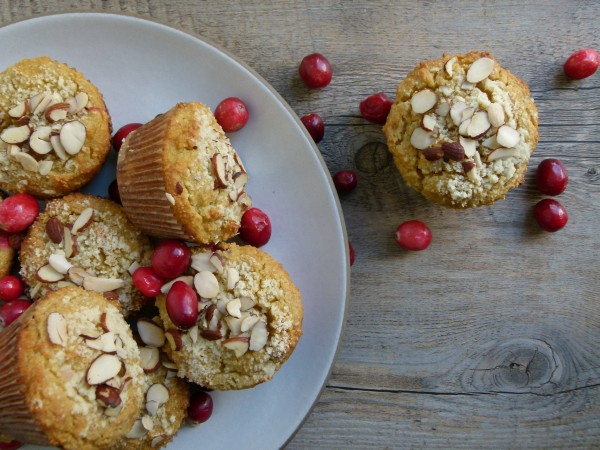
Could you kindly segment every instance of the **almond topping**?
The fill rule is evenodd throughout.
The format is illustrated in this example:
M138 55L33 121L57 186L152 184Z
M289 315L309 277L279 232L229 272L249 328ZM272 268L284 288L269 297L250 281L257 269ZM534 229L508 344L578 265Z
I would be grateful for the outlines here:
M102 406L111 408L115 408L119 406L122 401L120 395L119 389L106 385L98 385L95 392L96 399Z
M482 142L482 146L492 149L496 149L501 147L498 143L496 139L496 135L493 135L486 139Z
M229 302L228 302L226 307L227 311L230 315L234 317L241 318L241 313L240 309L241 307L241 303L240 299L234 299Z
M141 418L137 418L129 432L125 435L126 438L131 439L140 439L144 437L147 433L149 431L143 426Z
M250 330L259 322L260 318L257 316L250 315L242 320L241 327L241 332L246 332Z
M170 329L165 331L165 337L173 351L180 351L183 347L182 335L178 330L174 329Z
M61 253L55 253L51 255L48 260L50 266L60 274L67 274L69 270L73 265L66 259L65 255Z
M218 280L212 272L206 271L200 271L195 275L194 280L194 285L198 293L202 298L211 299L216 297L220 291L219 284Z
M114 355L105 353L97 357L92 363L88 369L86 375L86 380L89 385L97 385L105 382L118 375L121 371L123 365L120 359Z
M442 149L444 152L445 156L451 160L456 161L461 161L465 156L465 150L459 142L443 142L442 145Z
M154 322L146 318L138 320L137 325L138 333L143 343L148 346L153 347L162 347L165 342L165 334L162 328Z
M174 279L169 282L164 284L161 288L161 293L163 294L167 294L175 282L180 281L184 282L186 284L191 287L193 286L193 276L181 276L179 277Z
M146 415L147 416L143 416L141 422L142 422L142 426L147 430L151 432L154 427L154 422L151 417Z
M472 116L471 121L468 127L467 132L468 136L476 139L482 136L490 129L491 125L488 119L488 113L485 111L478 111Z
M111 278L104 278L92 276L88 276L83 279L83 285L84 289L91 291L100 292L104 292L113 291L117 289L121 288L125 285L125 281L121 279Z
M28 125L21 125L23 126L5 128L0 134L0 139L8 144L18 144L26 141L29 137L31 133L31 130Z
M243 320L243 319L231 316L227 316L224 320L229 328L232 335L237 335L241 333L241 328Z
M217 187L223 188L227 186L226 170L225 163L223 157L220 153L216 153L211 158L213 169L214 175L216 179L217 183Z
M95 212L93 208L85 208L81 213L74 222L71 232L74 236L77 234L88 226L89 226L94 216Z
M76 108L74 112L77 113L87 106L89 99L88 95L84 92L80 92L75 95Z
M219 340L223 337L220 331L218 330L202 330L201 329L200 334L204 339L211 341Z
M235 189L236 189L237 193L241 193L243 191L248 180L248 175L244 172L238 172L233 175L232 179L233 179Z
M491 103L487 109L489 122L494 127L498 127L502 126L505 122L505 115L503 107L497 103Z
M71 155L75 155L81 151L86 138L86 128L80 121L72 121L70 122L66 122L62 127L60 131L60 141L65 151Z
M268 334L267 328L265 322L261 320L253 327L251 332L249 349L253 351L258 351L262 349L266 345Z
M215 252L211 256L209 260L210 262L214 267L218 273L222 273L224 269L223 262L221 257L220 254Z
M463 111L467 108L467 104L463 101L457 101L451 106L450 111L450 116L454 124L458 127L463 121Z
M127 270L130 275L133 275L137 269L141 267L141 266L137 261L133 261Z
M59 102L61 103L56 103L46 108L44 115L46 119L49 123L54 123L66 119L69 108L69 104L65 102Z
M238 337L233 337L223 341L222 346L228 349L233 351L236 357L240 357L248 351L250 338L246 337L236 336Z
M39 172L39 163L31 155L21 152L14 155L14 159L19 163L20 163L24 170L31 172Z
M29 103L27 102L22 102L8 111L9 116L17 119L23 117L29 110Z
M469 83L478 83L486 78L493 72L494 66L494 60L484 57L475 61L470 67L467 72L466 78Z
M425 130L417 126L413 132L410 139L411 145L417 149L422 150L431 147L434 141L431 132Z
M95 339L85 339L84 341L86 346L93 349L101 351L105 353L116 353L115 336L114 332L109 331L101 335Z
M49 264L43 266L38 270L36 275L39 280L43 282L52 283L63 279L64 278L63 274L62 274L57 271Z
M167 388L161 383L158 383L151 385L146 394L146 408L148 412L151 416L154 416L160 407L169 400L169 392Z
M63 225L61 221L56 217L51 217L46 224L46 232L51 241L56 244L60 244L62 242L64 234L63 233Z
M427 160L432 162L440 159L444 157L444 153L441 147L431 147L426 149L422 150L422 154Z
M197 342L199 333L198 326L197 324L188 329L188 335L190 338L193 344L194 344Z
M520 139L520 133L516 130L506 125L502 125L498 130L496 135L496 139L499 145L508 148L513 148L519 143Z
M55 153L59 158L60 159L64 161L70 158L69 157L69 156L66 152L60 141L60 136L57 134L51 134L50 138L50 142Z
M459 139L460 144L462 145L464 150L467 157L471 157L475 154L477 146L477 141L460 136Z
M453 71L453 66L457 59L456 57L452 57L445 63L444 67L447 73L450 77L452 77L454 72Z
M467 119L461 123L458 130L458 133L463 136L467 136L468 134L468 127L470 126L471 120L472 119Z
M160 352L158 348L154 347L149 347L143 346L139 348L140 352L141 365L145 373L150 373L156 371L161 365Z
M438 116L445 117L450 111L450 106L448 102L444 101L440 101L434 113L438 115Z
M255 306L255 302L251 299L248 297L242 297L240 298L241 306L241 311L247 311L253 307Z
M79 286L83 285L85 278L91 276L86 270L74 266L69 269L68 274L70 280L75 284Z
M51 102L53 98L51 94L44 93L40 93L30 99L30 109L33 115L38 115L44 111Z
M424 115L421 121L421 127L426 130L431 131L434 129L437 124L437 121L434 115L428 114Z
M43 176L45 176L49 174L52 169L53 165L53 161L45 161L45 160L39 162L39 174Z
M75 238L71 233L68 227L63 227L63 238L64 242L63 246L64 248L66 258L71 258L77 254L77 244Z
M171 205L175 205L176 201L174 197L170 193L166 192L165 191L165 196L167 200Z
M47 322L47 328L48 336L50 340L53 344L60 345L64 347L67 343L68 335L67 325L66 321L62 315L56 312L53 312L48 315Z
M498 159L502 159L510 157L513 157L517 155L517 150L513 148L499 148L491 153L487 158L487 161L490 162L494 161Z
M198 272L205 271L213 272L215 269L214 265L210 261L212 254L212 252L205 252L203 253L196 253L191 256L191 262L190 266Z
M438 99L436 93L429 89L425 89L414 94L410 101L413 112L418 114L427 112L433 108L436 104Z
M237 269L233 268L228 268L226 269L225 270L226 282L226 286L228 290L233 290L239 281L240 279L239 273Z

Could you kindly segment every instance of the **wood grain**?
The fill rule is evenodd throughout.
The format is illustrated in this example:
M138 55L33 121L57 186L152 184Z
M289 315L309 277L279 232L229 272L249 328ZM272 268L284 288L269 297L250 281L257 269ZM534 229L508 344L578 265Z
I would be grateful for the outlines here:
M358 256L352 271L352 289L344 339L325 393L288 448L591 448L600 446L600 275L598 265L598 219L600 215L600 76L572 83L562 75L562 63L574 49L600 46L600 5L595 1L544 0L476 1L266 1L252 0L243 2L130 0L44 1L6 0L0 4L0 23L66 10L125 11L157 19L207 37L243 59L277 89L299 115L317 111L326 121L326 137L319 146L331 172L347 168L358 171L359 189L341 199L350 239ZM525 185L494 206L468 211L447 210L431 204L404 185L388 154L380 127L360 119L358 104L365 97L380 90L393 97L397 83L421 60L472 49L489 50L503 65L528 83L540 112L540 142L531 162ZM532 207L540 198L533 180L536 165L545 157L558 157L566 164L571 178L567 191L559 197L571 215L567 229L554 234L540 232L532 219ZM305 90L296 74L301 57L317 50L333 62L334 80L325 90ZM400 251L392 237L397 224L414 217L430 224L435 240L428 251L410 254Z

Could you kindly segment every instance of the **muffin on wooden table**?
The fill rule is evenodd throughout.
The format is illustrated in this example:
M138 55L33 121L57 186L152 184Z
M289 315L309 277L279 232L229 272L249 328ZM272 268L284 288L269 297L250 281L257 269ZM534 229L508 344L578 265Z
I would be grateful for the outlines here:
M117 177L121 199L126 212L131 221L147 234L158 237L183 239L202 244L211 244L229 239L237 233L242 215L251 205L250 197L244 192L248 177L236 151L231 146L229 140L208 107L200 103L179 103L175 107L129 134L120 149L117 170Z
M0 333L0 344L3 350L0 360L0 431L21 442L42 445L51 445L74 450L111 448L134 424L143 400L143 375L138 348L133 338L129 327L115 304L98 293L86 291L79 287L67 287L51 293L39 300L18 319Z
M0 188L10 192L25 192L40 198L58 197L77 190L90 181L100 169L110 150L111 121L102 96L96 87L75 69L45 57L21 60L0 74Z
M465 55L445 55L440 59L423 62L402 81L397 89L397 95L384 128L389 149L400 172L407 184L430 200L445 206L456 208L467 208L491 204L504 197L509 190L523 183L528 161L538 142L538 113L526 84L501 66L488 53L472 52Z

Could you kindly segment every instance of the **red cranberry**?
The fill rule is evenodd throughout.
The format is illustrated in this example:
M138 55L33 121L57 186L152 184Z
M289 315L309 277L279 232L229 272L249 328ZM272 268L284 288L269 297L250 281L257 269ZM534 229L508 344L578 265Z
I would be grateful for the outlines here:
M350 242L348 242L349 250L350 265L352 266L354 264L355 258L355 252Z
M137 129L143 125L140 123L131 123L123 126L115 133L112 139L112 145L115 151L119 151L126 137L133 131Z
M163 279L159 277L153 267L140 267L132 274L132 280L137 289L144 295L148 297L154 297L159 294L164 283Z
M22 447L24 445L20 442L15 440L10 440L12 441L0 441L0 450L16 450Z
M235 97L229 97L220 102L215 111L214 116L225 132L234 132L243 128L249 120L249 113L247 108L243 101Z
M110 199L116 203L121 204L123 204L122 203L119 191L118 186L117 180L115 178L110 184L108 188L108 192Z
M396 241L403 249L414 251L424 250L430 245L432 238L432 234L430 230L423 222L415 220L411 220L403 223L396 229L396 233L395 235Z
M205 423L211 416L213 411L213 401L211 396L207 392L199 391L191 395L187 412L189 421L195 424Z
M269 217L261 210L257 208L251 208L245 212L241 219L240 234L242 239L251 245L258 247L265 245L270 239L272 229Z
M370 96L360 102L359 108L362 116L368 121L379 124L385 124L388 115L393 104L392 100L384 93L381 92Z
M39 212L39 207L35 198L28 194L20 193L11 196L3 200L0 204L0 228L10 233L17 233L23 231L33 223Z
M325 130L324 123L322 119L319 115L315 113L305 115L300 119L304 125L313 139L315 143L319 143L323 139Z
M165 240L157 246L152 256L152 266L158 275L163 278L170 279L178 277L188 268L191 257L190 249L183 242L176 240Z
M536 182L538 190L543 194L555 196L561 194L566 188L568 180L568 175L565 167L559 159L544 159L539 165L536 174Z
M314 53L303 58L299 67L299 75L308 88L322 88L326 86L330 83L332 76L332 68L328 60L322 55L318 53Z
M336 188L339 193L347 193L353 191L356 187L357 183L357 179L356 175L353 171L349 170L344 170L336 173L333 178L334 184Z
M563 228L568 223L568 215L565 209L561 203L553 199L543 199L535 205L534 212L536 220L541 228L550 232L554 232Z
M195 325L198 317L198 298L195 290L182 281L177 281L172 286L166 296L166 307L169 317L174 324L181 328L189 328Z
M584 49L576 52L568 58L564 65L565 74L570 78L574 80L578 80L586 78L595 73L600 63L600 57L597 51L593 49Z
M5 327L9 325L20 316L26 310L31 306L31 302L21 299L17 299L8 302L0 306L0 325L5 326Z
M9 237L10 235L7 233L1 230L0 231L0 249L5 248L12 248L10 244Z
M9 275L4 277L0 278L0 300L7 302L14 300L18 298L22 295L24 290L24 286L22 281L19 277Z

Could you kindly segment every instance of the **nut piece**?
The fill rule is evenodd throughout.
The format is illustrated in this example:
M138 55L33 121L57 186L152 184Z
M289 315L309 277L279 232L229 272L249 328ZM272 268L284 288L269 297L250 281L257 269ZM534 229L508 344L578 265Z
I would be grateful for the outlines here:
M497 103L491 103L489 106L487 111L490 124L494 127L498 127L502 126L505 122L505 115L503 107Z
M50 264L48 264L43 266L38 270L36 275L39 280L43 282L52 283L63 279L64 275L55 270Z
M69 269L68 274L69 278L74 284L79 286L83 285L85 278L91 276L90 274L83 269L74 266Z
M209 260L210 262L218 273L222 273L224 269L223 262L223 261L219 253L213 253L210 258Z
M60 141L60 137L59 134L51 134L50 138L50 142L55 153L61 160L65 161L69 159L69 155L66 152Z
M203 253L199 253L191 255L191 262L190 266L198 272L205 271L213 272L215 269L214 265L210 261L212 254L212 252L205 252Z
M225 163L223 157L220 153L216 153L211 158L214 174L217 181L217 187L223 188L227 186L226 170Z
M226 281L226 288L229 290L233 290L239 281L240 279L239 273L237 269L228 267L225 271Z
M247 311L253 307L254 307L256 303L251 299L248 297L242 297L240 298L241 304L241 311Z
M250 340L249 349L253 351L259 351L265 346L267 341L268 335L267 327L265 322L261 320L252 329Z
M48 106L45 111L44 115L48 123L54 123L66 119L69 108L69 104L65 102L61 102Z
M110 354L102 354L95 359L87 370L86 376L86 380L89 385L95 385L102 384L119 374L122 368L122 362L116 355Z
M150 386L146 394L146 408L148 412L151 416L154 416L160 407L169 400L170 395L168 390L163 383L157 383Z
M91 222L94 216L94 208L85 208L75 221L71 230L71 234L75 235L87 227Z
M516 156L517 152L517 150L513 148L499 148L491 153L487 158L487 161L490 162L494 161L498 159L502 159L510 157Z
M448 102L444 101L440 101L437 107L434 112L435 112L435 114L439 116L444 117L450 112L450 106Z
M465 156L465 151L462 145L458 142L445 142L441 145L445 156L451 160L456 161L461 161Z
M86 128L80 121L72 121L70 122L66 122L62 127L60 131L60 141L65 151L71 155L77 155L81 150L86 138Z
M237 337L230 338L222 342L222 346L228 349L233 351L236 357L240 357L248 351L250 338L246 337L236 336Z
M46 224L46 232L51 241L56 244L60 244L63 240L64 233L63 232L64 227L61 221L56 217L51 217Z
M149 431L143 426L141 418L137 418L132 427L128 433L124 436L128 439L140 439L144 437L147 433Z
M463 121L463 111L467 108L467 104L463 101L457 101L451 106L450 111L450 115L453 122L458 127Z
M477 145L477 141L460 136L459 139L460 144L464 147L465 155L468 157L473 157L476 152Z
M88 276L83 279L83 285L84 289L91 291L100 292L104 292L113 291L117 289L121 288L125 285L125 281L121 279L111 278L103 278L92 276Z
M97 385L95 393L96 399L102 406L111 408L115 408L119 406L122 401L120 395L119 389L106 385Z
M151 320L149 319L143 318L137 321L138 334L145 345L152 347L162 347L165 342L165 336L164 332L161 327Z
M493 72L494 66L494 60L484 57L475 61L470 67L467 72L467 81L470 83L477 83L483 80L489 76Z
M211 341L219 340L223 337L222 333L218 330L214 330L206 329L200 331L200 335L205 339Z
M45 176L49 174L52 169L53 165L53 161L48 161L44 160L39 162L39 174L43 176Z
M416 149L423 150L429 147L433 144L434 140L431 132L424 130L423 128L417 127L413 132L410 139L410 142Z
M87 347L107 353L115 353L117 349L116 350L115 340L116 336L115 336L114 332L110 331L101 335L96 338L85 339L84 342Z
M66 321L62 315L55 312L53 312L48 315L47 322L47 328L48 336L50 340L53 344L60 345L64 347L66 345L68 337L68 333Z
M169 291L174 283L178 281L182 281L190 287L194 286L193 285L193 276L181 276L179 277L174 279L169 282L164 284L161 288L161 293L166 295Z
M465 174L469 172L475 168L475 164L474 161L470 160L469 160L462 162L462 166L465 173Z
M482 136L490 129L491 125L488 119L488 113L485 111L479 111L474 113L468 126L467 131L468 136L476 139Z
M219 283L217 279L213 273L208 271L199 271L194 277L194 285L198 293L202 298L211 299L216 297L220 293Z
M430 114L425 114L427 115L424 115L421 121L421 127L426 130L431 131L436 127L437 123L437 121L434 115Z
M444 156L444 152L441 147L429 147L431 148L427 148L422 151L423 156L429 161L436 161L440 159Z
M241 307L241 303L240 299L234 299L227 303L226 308L227 312L232 316L238 318L242 318L240 309Z
M427 112L433 108L436 104L438 99L436 93L429 89L425 89L418 92L413 95L410 101L413 112L418 114Z
M47 154L52 150L52 146L50 142L50 134L52 130L50 126L42 126L33 131L29 138L29 145L32 150L41 155Z
M24 170L31 172L39 172L39 164L32 156L28 154L23 152L19 152L14 155L14 159L21 164Z
M64 254L58 252L53 254L49 257L48 261L51 267L59 273L64 275L68 273L69 269L73 266L66 258Z
M508 148L513 148L519 143L520 139L520 134L516 129L512 128L507 125L502 125L498 130L496 135L496 139L499 145Z
M26 141L29 137L31 133L31 130L28 125L24 125L17 127L9 127L4 129L0 134L0 139L8 144L18 144Z
M8 111L9 116L17 119L23 117L29 110L29 102L25 101L17 105Z
M151 347L143 346L139 348L140 352L141 365L145 373L150 373L155 371L159 369L161 365L160 351L157 347Z
M444 67L448 75L451 77L453 76L453 66L457 59L456 57L452 57L445 63Z
M175 329L170 329L165 331L165 337L173 351L180 351L183 347L183 342L181 333Z
M260 321L260 317L251 315L243 319L240 327L240 331L242 332L246 332L252 330L255 325Z

